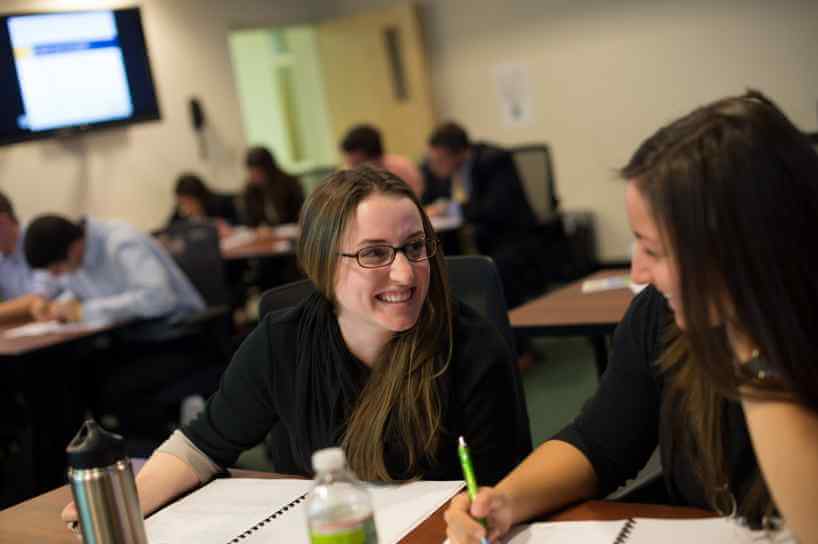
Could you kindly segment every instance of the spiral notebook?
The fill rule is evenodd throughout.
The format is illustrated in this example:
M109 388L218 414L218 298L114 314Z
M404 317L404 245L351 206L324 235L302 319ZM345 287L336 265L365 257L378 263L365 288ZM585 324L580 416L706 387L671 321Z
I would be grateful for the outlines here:
M309 543L304 503L312 482L308 480L232 478L216 480L165 508L148 518L145 523L149 544L225 544L263 542ZM375 521L380 544L396 543L458 492L463 486L463 481L423 481L399 485L369 485L375 512Z
M761 531L753 531L726 518L692 519L660 519L634 518L629 520L611 521L562 522L537 523L517 528L505 539L506 544L568 543L579 544L654 544L658 542L665 544L689 544L693 541L697 544L796 544L788 531L784 530L773 533Z

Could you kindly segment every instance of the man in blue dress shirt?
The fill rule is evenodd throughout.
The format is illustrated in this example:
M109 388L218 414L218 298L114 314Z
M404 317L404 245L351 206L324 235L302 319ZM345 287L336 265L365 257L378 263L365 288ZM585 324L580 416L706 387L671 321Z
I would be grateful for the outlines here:
M46 273L32 271L23 254L23 234L25 229L19 225L12 203L4 193L0 193L0 320L22 319L31 318L33 313L45 306L48 293Z
M24 244L25 256L33 269L46 269L58 296L39 312L38 318L92 323L149 320L120 333L123 344L115 344L113 354L96 354L94 394L98 396L97 409L116 417L111 424L121 432L164 431L161 426L168 416L168 407L177 410L174 403L189 394L208 394L215 390L218 374L202 372L202 354L194 352L198 342L187 337L174 337L174 325L191 314L205 309L205 303L199 293L165 250L151 237L122 222L87 218L74 222L57 215L43 215L33 220L27 229ZM114 365L110 364L112 358L118 362Z
M201 296L170 256L155 240L124 223L116 221L100 221L89 218L74 223L58 215L44 215L35 219L28 227L25 238L25 256L32 268L48 270L50 278L60 295L45 308L38 317L66 321L106 322L165 317L171 323L192 313L204 310L205 304Z

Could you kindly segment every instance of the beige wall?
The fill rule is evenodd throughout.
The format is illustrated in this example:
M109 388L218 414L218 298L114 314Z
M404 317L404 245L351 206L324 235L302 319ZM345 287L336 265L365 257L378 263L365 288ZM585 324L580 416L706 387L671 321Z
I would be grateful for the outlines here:
M655 0L428 0L422 2L435 101L440 115L462 121L475 137L492 139L504 144L546 140L554 149L559 194L566 209L591 209L597 214L602 258L626 257L631 239L622 203L623 185L614 180L613 170L624 163L639 142L664 123L703 102L753 86L767 92L805 130L816 131L816 101L818 97L818 2L807 0L686 0L682 2ZM513 129L504 127L493 79L493 66L504 61L527 64L534 96L534 120L530 127ZM340 0L322 14L328 16L351 13L367 7L391 4L389 0Z
M298 23L313 18L314 7L320 0L273 2L264 0L139 0L163 121L103 131L64 141L50 140L0 147L0 188L13 199L23 220L44 211L55 211L75 216L86 211L96 216L122 218L144 229L158 226L170 211L174 178L182 170L191 169L203 175L217 188L233 191L240 186L245 140L227 44L227 29ZM43 0L3 0L0 10L10 12L30 10L90 9L132 5L136 2ZM209 154L206 160L199 159L197 142L189 121L188 101L191 96L199 97L206 113L208 125L206 136Z

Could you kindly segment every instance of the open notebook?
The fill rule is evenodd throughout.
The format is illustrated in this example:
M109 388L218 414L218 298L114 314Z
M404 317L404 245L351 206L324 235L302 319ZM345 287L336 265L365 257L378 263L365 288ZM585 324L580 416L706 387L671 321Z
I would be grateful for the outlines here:
M234 478L216 480L165 508L147 519L145 525L150 544L218 544L264 542L309 543L304 505L306 496L312 484L311 480L265 479ZM375 519L380 544L396 543L458 492L463 486L463 481L448 481L440 482L424 481L392 486L368 485L374 503Z
M666 544L766 544L796 544L787 530L771 533L760 531L752 531L726 518L679 520L636 518L627 520L613 521L567 522L537 523L517 528L505 539L506 544L566 543L581 544L653 544L659 542Z

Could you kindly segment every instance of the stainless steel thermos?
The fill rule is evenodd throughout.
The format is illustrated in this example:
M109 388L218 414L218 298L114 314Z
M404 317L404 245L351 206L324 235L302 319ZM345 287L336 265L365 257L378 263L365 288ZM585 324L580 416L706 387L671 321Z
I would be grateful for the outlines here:
M125 454L125 443L121 436L106 431L93 420L89 418L67 447L68 477L79 518L84 544L148 544L130 461Z

